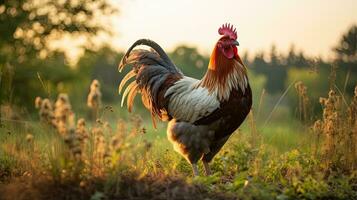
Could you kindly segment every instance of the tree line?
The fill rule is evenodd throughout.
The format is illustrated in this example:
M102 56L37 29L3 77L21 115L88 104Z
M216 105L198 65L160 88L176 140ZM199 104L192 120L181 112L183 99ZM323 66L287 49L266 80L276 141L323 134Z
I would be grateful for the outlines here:
M0 30L2 30L0 37L0 105L8 104L26 108L31 114L33 101L36 96L54 96L61 92L73 93L75 101L80 104L87 93L90 81L95 78L103 82L103 101L114 102L118 100L116 88L123 76L117 72L116 66L124 53L113 50L109 45L95 45L95 37L101 34L112 35L110 26L99 23L98 17L118 14L118 9L111 4L107 0L91 1L82 0L78 1L50 1L41 4L32 0L22 0L18 1L0 1ZM332 66L337 66L339 73L350 77L346 87L349 91L356 84L357 66L357 26L353 25L342 36L338 44L333 50L336 56L334 60L328 61L307 56L302 51L298 51L292 46L286 55L277 53L277 48L273 45L269 52L256 53L250 60L247 53L241 57L252 72L265 77L266 81L264 87L269 94L280 94L286 89L289 79L289 74L292 69L303 71L329 71ZM210 57L200 54L196 48L182 45L169 53L170 58L180 67L185 74L197 78L201 78L205 72ZM66 60L64 52L57 49L51 49L50 45L51 41L67 36L75 37L84 37L86 42L82 46L85 52L75 67L71 67Z

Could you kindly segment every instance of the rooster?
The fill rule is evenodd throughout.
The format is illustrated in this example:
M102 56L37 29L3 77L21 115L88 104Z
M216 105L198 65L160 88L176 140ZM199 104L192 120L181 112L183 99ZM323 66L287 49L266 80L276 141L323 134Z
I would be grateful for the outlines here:
M134 99L137 93L141 94L143 104L151 113L153 123L156 128L156 118L164 121L168 121L167 136L169 140L173 145L175 150L179 153L191 164L194 176L199 174L197 164L200 159L203 163L206 176L210 174L209 163L220 150L232 134L242 123L250 111L252 103L252 94L247 75L247 70L238 53L237 46L239 46L236 29L231 24L224 24L217 30L221 36L215 45L211 55L207 71L203 78L199 80L185 76L175 65L161 47L153 41L146 39L141 39L135 42L128 50L119 64L120 73L126 65L131 66L131 70L123 78L119 86L119 94L128 81L134 79L126 88L122 96L122 107L127 96L127 110L131 111ZM133 49L139 45L151 46L151 50Z

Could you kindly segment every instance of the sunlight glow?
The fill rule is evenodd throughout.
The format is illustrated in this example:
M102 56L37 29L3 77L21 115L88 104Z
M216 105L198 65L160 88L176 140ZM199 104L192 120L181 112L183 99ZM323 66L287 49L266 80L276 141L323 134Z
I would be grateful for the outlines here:
M298 50L302 50L308 54L325 58L329 58L333 55L331 50L337 43L341 33L347 30L352 24L357 22L357 0L333 0L329 1L317 0L293 0L289 1L279 0L254 0L250 1L234 0L215 1L211 0L199 0L195 1L185 0L174 1L160 0L147 1L143 0L126 1L122 0L112 0L120 6L120 16L116 19L114 28L118 35L113 43L119 50L125 50L136 40L140 38L149 38L155 40L167 50L171 50L179 44L186 44L198 47L201 52L209 54L218 37L217 30L222 23L229 22L234 24L238 30L238 39L241 44L240 50L253 53L263 50L269 50L271 45L275 44L279 51L287 51L293 43Z

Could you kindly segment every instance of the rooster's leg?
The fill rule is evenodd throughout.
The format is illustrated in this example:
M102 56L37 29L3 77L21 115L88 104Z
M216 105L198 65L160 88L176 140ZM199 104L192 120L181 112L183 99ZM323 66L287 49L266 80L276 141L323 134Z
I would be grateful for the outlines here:
M199 173L198 169L197 164L192 164L193 175L196 176L200 175L199 174Z
M208 162L204 161L203 162L204 169L205 171L205 175L207 176L211 175L211 172L210 167Z

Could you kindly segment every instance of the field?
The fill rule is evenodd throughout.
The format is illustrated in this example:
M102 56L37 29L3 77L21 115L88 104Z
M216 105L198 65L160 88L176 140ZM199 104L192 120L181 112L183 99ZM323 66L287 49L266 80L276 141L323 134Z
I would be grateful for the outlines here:
M240 199L244 200L337 199L357 199L357 1L346 0L324 1L205 1L83 0L7 0L0 3L0 200L60 200L77 200L81 199L100 200L112 199L147 200L186 200ZM210 163L212 174L205 177L206 165L199 161L199 176L194 176L191 165L175 150L166 135L167 124L158 120L155 128L151 114L144 106L140 96L146 89L150 94L143 103L160 114L167 112L176 120L198 124L209 120L211 127L221 127L235 116L250 112L244 121ZM185 87L171 87L181 78L181 72L185 76L203 80L192 95L195 113L185 114L182 105L176 106L171 104L184 104L182 96L190 94L187 90L179 95L170 94L170 99L164 95L167 91L182 92ZM189 131L208 136L189 143L201 152L215 151L206 145L213 135L202 125L194 131ZM248 81L251 88L253 104L250 110L250 100L236 100L241 91L249 96ZM121 82L129 79L134 81L124 86L126 92L119 94ZM127 93L128 108L133 103L132 112L120 103ZM242 111L220 118L230 109ZM187 134L175 137L187 142ZM129 57L122 57L130 50ZM213 139L216 144L223 140Z
M357 90L349 103L343 104L343 98L332 91L320 100L323 110L322 117L312 122L303 122L288 116L283 105L279 105L263 117L259 116L262 105L252 111L241 128L237 130L211 164L214 175L193 177L190 165L178 154L174 152L166 137L166 125L161 122L155 130L148 116L145 120L140 114L126 114L125 109L115 106L104 105L98 108L93 101L91 117L84 119L75 115L69 102L70 98L65 94L60 94L54 106L54 100L37 98L36 102L39 114L38 120L3 120L0 138L0 189L1 199L184 199L353 199L357 198L356 149L357 129L356 118ZM304 92L304 85L300 82L294 85L299 97L308 98Z

